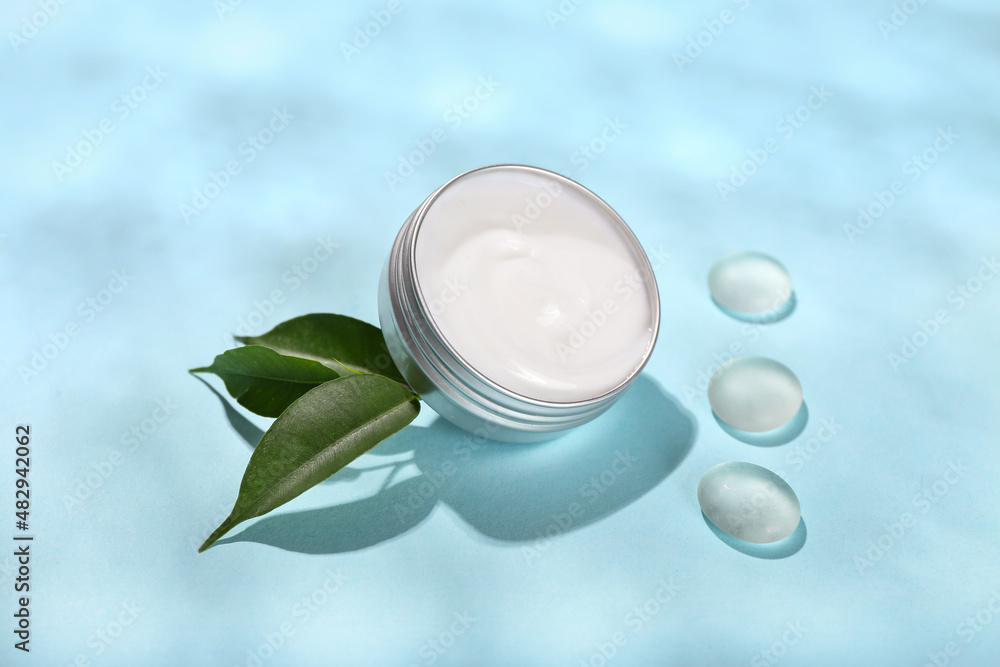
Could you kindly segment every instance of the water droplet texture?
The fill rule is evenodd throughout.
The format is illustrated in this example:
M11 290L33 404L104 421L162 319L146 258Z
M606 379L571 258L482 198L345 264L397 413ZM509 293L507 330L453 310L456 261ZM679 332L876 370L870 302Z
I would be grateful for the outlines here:
M708 283L711 296L718 306L728 314L738 319L750 321L776 321L788 315L794 307L794 297L791 278L785 267L772 257L758 252L745 252L724 258L716 263L709 272Z
M707 391L709 403L716 416L730 426L741 431L756 433L774 430L784 425L798 413L803 403L803 392L800 382L793 372L781 363L765 357L743 356L728 361L721 365L711 377Z
M699 483L697 491L698 501L705 516L722 531L740 540L755 543L773 543L784 539L795 531L801 519L801 508L796 494L784 480L768 469L746 462L728 462L714 466L705 473Z

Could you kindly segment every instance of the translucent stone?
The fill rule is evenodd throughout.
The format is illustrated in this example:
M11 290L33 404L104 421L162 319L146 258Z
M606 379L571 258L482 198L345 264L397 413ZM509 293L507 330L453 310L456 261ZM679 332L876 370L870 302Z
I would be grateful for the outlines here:
M738 319L755 322L772 322L782 319L790 313L795 304L791 278L785 267L772 257L758 252L745 252L724 258L716 263L709 272L708 285L713 300L726 313Z
M773 543L784 539L792 534L798 526L801 518L800 504L795 493L783 479L768 469L746 462L728 462L714 466L705 473L699 483L697 491L698 500L705 517L722 531L738 539L753 543Z
M718 418L730 426L741 431L756 433L764 432L779 428L796 416L803 404L803 392L800 382L793 372L781 363L765 357L743 356L727 361L718 368L710 379L707 394L712 410Z

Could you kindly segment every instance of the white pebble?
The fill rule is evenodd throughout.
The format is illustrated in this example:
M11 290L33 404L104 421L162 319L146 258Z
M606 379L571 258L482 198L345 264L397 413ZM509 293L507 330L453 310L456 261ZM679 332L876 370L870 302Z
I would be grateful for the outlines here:
M772 312L777 320L784 315L783 308L788 305L793 293L791 277L785 267L772 257L756 252L745 252L724 258L716 263L710 271L708 279L709 290L714 301L735 316L746 315L753 316Z
M802 407L803 392L800 382L793 372L781 363L765 357L743 356L728 361L721 365L711 377L707 391L709 403L716 416L734 429L754 433L770 431L782 426L792 419Z
M784 480L768 469L746 462L729 462L717 465L708 470L700 480L697 491L698 501L705 516L722 531L740 540L755 543L770 543L779 541L791 535L797 529L801 516L800 505L796 494Z

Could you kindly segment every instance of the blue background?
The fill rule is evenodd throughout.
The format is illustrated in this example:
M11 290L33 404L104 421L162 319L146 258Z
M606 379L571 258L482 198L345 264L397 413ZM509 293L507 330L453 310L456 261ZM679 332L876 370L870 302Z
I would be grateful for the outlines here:
M613 649L613 665L922 665L933 657L958 665L991 665L1000 653L999 597L997 320L1000 286L983 263L998 253L998 6L987 0L891 4L887 2L620 2L540 3L405 2L354 54L344 50L388 3L247 2L223 11L209 0L150 3L74 2L64 5L8 0L2 10L0 275L4 292L1 485L5 535L13 535L14 428L32 425L32 653L13 650L13 556L0 556L0 663L15 665L602 665ZM500 162L528 163L568 174L601 195L630 223L655 264L663 312L659 344L640 382L611 412L570 436L533 447L476 444L425 409L417 422L341 473L199 556L194 549L230 510L253 442L268 422L235 409L186 372L232 345L231 333L262 332L300 313L336 311L375 323L378 273L400 224L429 192L463 170ZM732 349L774 357L796 371L804 387L810 421L795 442L769 448L744 444L718 428L702 391L708 372ZM696 482L709 467L726 460L748 460L782 473L799 495L807 534L794 549L755 551L723 540L706 525L695 498ZM706 275L715 259L748 248L770 253L789 267L798 306L787 320L761 330L724 316L707 296ZM268 136L275 109L295 117ZM437 130L433 153L410 157ZM859 206L880 215L858 227ZM217 176L232 161L240 173Z

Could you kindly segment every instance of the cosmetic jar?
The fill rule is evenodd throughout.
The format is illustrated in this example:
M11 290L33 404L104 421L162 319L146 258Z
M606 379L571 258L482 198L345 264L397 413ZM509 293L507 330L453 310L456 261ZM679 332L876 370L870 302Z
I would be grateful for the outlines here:
M585 187L559 174L535 167L505 164L478 168L459 175L433 192L404 222L382 271L379 292L379 318L389 352L412 389L441 416L482 438L514 442L533 442L552 438L596 418L621 397L649 359L656 341L659 325L659 297L652 269L637 238L612 208Z

